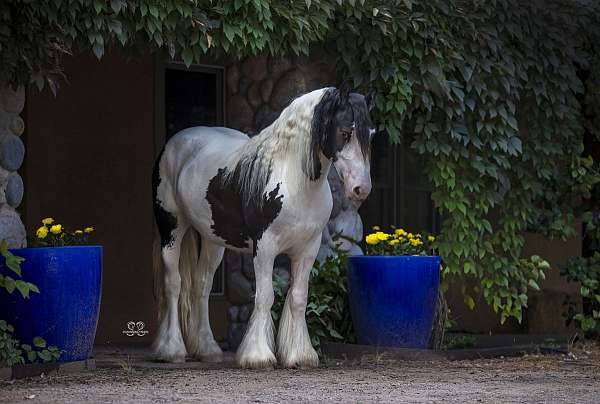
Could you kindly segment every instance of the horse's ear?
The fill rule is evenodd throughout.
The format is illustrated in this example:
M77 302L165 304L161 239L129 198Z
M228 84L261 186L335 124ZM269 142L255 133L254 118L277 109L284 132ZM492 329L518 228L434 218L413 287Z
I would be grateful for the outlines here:
M338 91L339 91L339 97L340 105L342 105L349 102L349 98L350 94L351 91L349 87L345 85L342 85Z
M368 111L372 111L373 108L375 104L375 94L373 93L368 93L365 97L365 102L367 106Z

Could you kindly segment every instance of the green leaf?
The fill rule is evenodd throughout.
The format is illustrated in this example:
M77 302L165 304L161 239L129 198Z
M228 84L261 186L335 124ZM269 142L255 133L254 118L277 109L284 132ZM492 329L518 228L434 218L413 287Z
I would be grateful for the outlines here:
M469 309L473 310L475 306L475 302L473 298L470 296L465 296L465 303L469 308Z
M39 348L45 348L46 346L46 342L42 337L36 336L35 338L34 336L33 342L34 346L38 347Z
M537 291L541 290L540 289L536 281L532 279L531 278L528 282L529 287Z
M187 48L183 50L182 55L183 60L185 65L188 67L193 63L193 54L190 48Z

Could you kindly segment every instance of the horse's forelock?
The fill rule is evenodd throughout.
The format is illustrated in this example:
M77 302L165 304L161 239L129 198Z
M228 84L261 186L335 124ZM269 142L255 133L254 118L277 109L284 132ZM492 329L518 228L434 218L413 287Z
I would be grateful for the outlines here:
M332 131L335 119L335 114L342 103L340 91L334 87L325 89L319 101L314 108L311 125L310 140L310 155L306 159L306 170L311 180L315 180L321 176L321 165L319 157L320 151L329 159L334 158L336 146L335 134Z
M371 123L369 115L369 111L367 105L363 100L359 101L353 101L351 98L351 103L353 111L355 127L355 131L363 156L365 160L369 159L370 155L371 136L370 131L371 127Z

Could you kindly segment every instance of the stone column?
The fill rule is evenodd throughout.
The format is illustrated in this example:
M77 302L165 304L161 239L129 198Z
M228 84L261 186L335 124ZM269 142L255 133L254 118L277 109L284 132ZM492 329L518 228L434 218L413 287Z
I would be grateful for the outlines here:
M25 101L25 91L22 86L15 90L8 86L0 85L0 239L7 240L10 248L17 248L26 246L26 235L24 226L16 209L22 201L24 188L22 179L18 172L23 162L25 151L24 145L20 137L24 131L24 122L20 115L23 110Z

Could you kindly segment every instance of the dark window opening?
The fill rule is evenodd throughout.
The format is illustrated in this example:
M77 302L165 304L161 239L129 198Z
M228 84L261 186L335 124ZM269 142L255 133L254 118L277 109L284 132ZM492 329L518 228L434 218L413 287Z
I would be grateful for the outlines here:
M390 146L386 137L383 135L373 138L371 165L371 173L373 188L369 198L361 207L360 212L363 219L365 235L371 231L372 226L382 226L388 229L392 224L414 232L424 231L434 233L438 233L440 229L440 216L435 208L431 199L432 188L427 179L422 158L409 148L402 145Z

